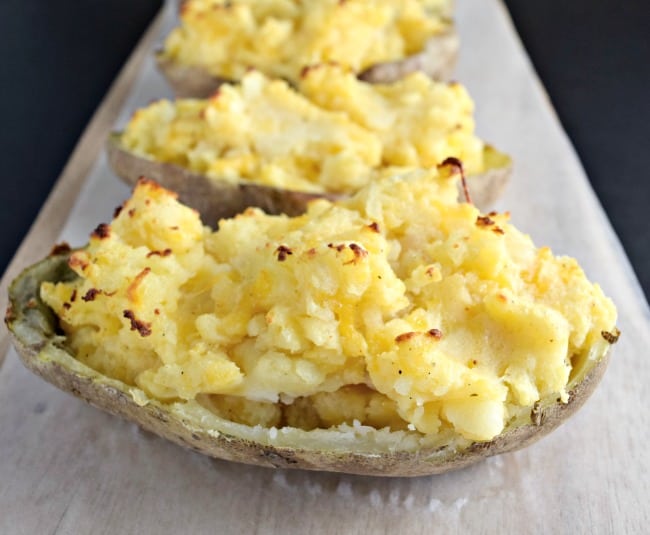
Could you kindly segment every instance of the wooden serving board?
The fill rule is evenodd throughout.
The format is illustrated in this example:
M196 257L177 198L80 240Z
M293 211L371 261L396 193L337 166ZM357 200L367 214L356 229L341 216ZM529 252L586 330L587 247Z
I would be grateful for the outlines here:
M397 533L643 533L650 526L649 487L650 457L645 449L650 440L647 392L650 370L644 359L650 345L650 311L623 251L591 189L582 168L543 91L499 0L458 0L458 18L462 47L457 77L474 96L479 134L514 156L516 174L498 208L510 210L515 224L531 234L537 245L550 245L556 252L577 257L591 279L598 281L618 305L622 334L601 387L574 418L545 439L523 451L492 458L470 468L445 475L412 479L389 479L265 469L211 460L144 432L132 424L103 413L46 384L23 368L9 344L6 329L0 333L0 359L7 354L0 376L0 533L275 533L280 534ZM101 149L111 128L122 125L133 108L170 93L155 71L150 51L174 23L175 7L170 1L136 50L82 138L69 163L1 283L2 306L6 303L6 284L23 268L46 254L54 242L62 239L81 246L98 222L109 220L114 208L129 192L110 172Z

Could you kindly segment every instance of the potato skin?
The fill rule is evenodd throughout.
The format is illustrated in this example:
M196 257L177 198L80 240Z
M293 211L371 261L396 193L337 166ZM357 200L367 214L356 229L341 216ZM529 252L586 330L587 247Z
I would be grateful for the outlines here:
M218 89L221 84L226 83L233 82L233 80L213 75L201 67L177 63L163 56L159 51L156 55L156 64L159 71L164 77L171 88L176 98L208 98Z
M459 37L453 28L441 34L430 39L422 51L397 61L380 63L368 68L359 74L359 79L372 83L387 83L394 82L414 72L420 71L435 80L448 81L451 77L457 61L459 45Z
M120 133L113 133L107 143L107 154L109 163L116 174L130 186L134 187L139 178L144 176L157 182L164 187L178 193L180 201L198 211L204 223L213 226L222 218L232 217L252 206L258 207L270 214L286 214L292 216L299 215L304 212L309 201L319 198L325 198L333 201L343 196L339 194L314 193L286 190L250 183L233 184L212 179L173 164L163 163L137 156L122 147L120 140ZM469 177L469 187L473 203L481 209L488 207L500 196L510 177L512 169L510 158L487 146L486 151L486 159L496 165L482 174Z
M181 202L193 208L199 212L204 223L214 227L221 218L231 217L252 206L258 207L270 214L284 213L291 216L298 215L304 212L306 204L311 200L324 197L334 201L339 196L332 194L322 194L285 190L262 185L245 183L233 184L223 181L213 180L203 175L197 174L179 166L146 159L133 154L121 147L119 134L114 134L108 139L107 152L109 162L116 174L131 186L135 186L140 177L146 177L155 181L167 189L177 193Z
M201 428L173 411L171 407L150 398L145 405L137 404L125 384L101 375L64 354L57 319L51 310L40 300L39 289L42 281L70 280L76 276L66 265L70 252L51 256L25 270L11 285L9 292L9 305L5 318L13 342L25 366L52 384L107 412L121 416L160 436L201 453L221 459L269 467L329 471L365 475L404 477L430 475L461 468L490 456L522 448L534 442L558 426L581 406L596 387L607 366L609 352L590 362L582 380L570 389L569 402L565 404L553 399L540 402L531 409L525 409L514 421L509 423L503 433L490 442L474 443L462 449L453 444L434 449L420 449L416 451L378 449L374 451L338 451L312 446L304 448L297 439L294 447L279 447L270 443L258 442L216 429ZM330 430L334 439L340 431Z
M433 79L445 81L450 80L457 60L459 45L459 40L455 29L451 28L443 33L430 39L422 51L400 60L377 64L359 73L359 78L369 83L388 83L396 81L413 72L420 71ZM157 67L166 79L177 98L206 98L212 95L221 84L234 81L223 77L213 75L201 67L181 64L165 57L162 52L157 52L156 57Z

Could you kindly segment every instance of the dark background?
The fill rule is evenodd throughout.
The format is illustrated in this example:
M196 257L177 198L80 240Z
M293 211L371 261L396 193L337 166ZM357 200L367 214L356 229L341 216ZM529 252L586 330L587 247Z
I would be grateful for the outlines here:
M516 26L562 122L576 148L594 188L624 246L646 293L650 296L650 233L648 229L650 192L650 34L650 0L619 2L612 0L505 0ZM52 3L33 0L0 0L0 49L3 57L0 90L0 140L3 204L0 214L0 272L3 272L46 198L88 121L131 51L161 5L161 0L60 0Z

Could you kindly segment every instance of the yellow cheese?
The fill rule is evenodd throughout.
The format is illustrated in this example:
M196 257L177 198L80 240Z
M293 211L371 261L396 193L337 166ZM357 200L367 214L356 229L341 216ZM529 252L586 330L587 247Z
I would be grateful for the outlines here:
M141 182L114 221L95 230L87 248L73 254L70 264L80 277L71 282L42 284L42 296L60 318L72 352L89 365L165 401L196 399L222 416L251 425L321 427L356 422L377 427L408 428L427 434L455 432L470 440L490 440L499 433L515 410L550 395L565 399L573 362L608 344L602 331L614 331L616 309L572 259L553 256L547 248L536 249L529 238L510 226L507 214L481 215L474 206L456 202L456 182L448 173L433 170L378 180L343 202L333 203L323 200L310 204L307 213L299 217L269 216L254 208L223 222L216 233L202 226L197 213L179 204L171 193L150 182Z
M357 73L376 63L396 60L421 51L428 39L440 34L450 26L446 16L451 10L451 0L327 0L303 2L296 0L268 0L262 1L240 0L186 0L181 11L181 25L173 30L166 39L163 55L167 58L182 64L200 66L213 74L227 79L240 80L251 66L271 76L296 81L303 66L325 62L333 62L350 67Z
M141 157L177 165L218 180L251 182L285 189L314 192L352 193L378 177L395 173L397 168L425 168L434 166L449 157L461 158L468 174L478 174L485 171L484 144L474 133L473 104L466 90L460 85L434 82L419 72L392 84L370 84L360 81L350 72L337 66L322 65L305 70L297 91L283 81L269 79L258 72L247 73L239 85L225 85L209 100L158 101L136 112L123 133L121 143L125 149Z

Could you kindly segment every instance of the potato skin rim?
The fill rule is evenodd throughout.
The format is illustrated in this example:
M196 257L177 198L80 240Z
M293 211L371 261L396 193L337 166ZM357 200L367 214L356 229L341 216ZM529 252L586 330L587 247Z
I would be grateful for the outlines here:
M42 281L70 280L74 275L67 265L70 252L52 255L28 268L12 282L9 291L9 305L4 318L14 345L24 365L33 372L60 389L82 399L93 406L136 423L145 429L185 447L215 458L274 468L292 468L375 476L408 477L437 474L461 468L490 456L516 450L532 444L554 429L581 407L596 387L605 372L611 350L594 362L581 381L570 389L568 404L553 400L544 400L519 416L518 421L509 423L505 432L489 442L471 444L466 448L458 449L452 445L434 449L352 452L300 447L293 448L254 441L226 433L206 430L172 412L169 406L152 399L144 406L137 404L132 395L119 387L128 385L107 378L89 368L81 372L68 368L57 357L55 349L61 350L61 336L57 331L56 318L51 310L41 301L38 290Z

